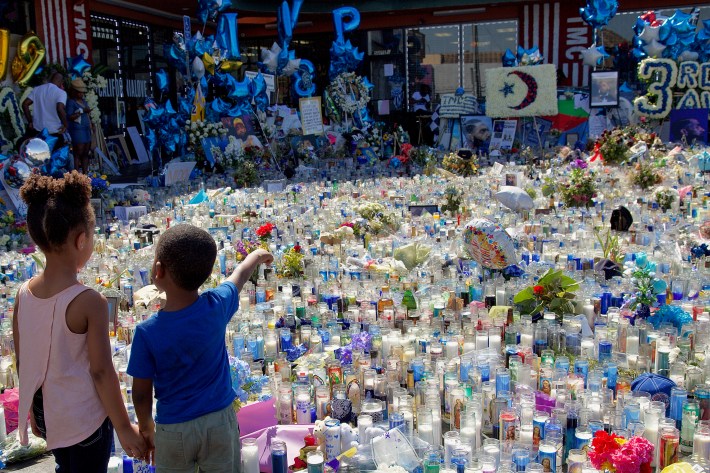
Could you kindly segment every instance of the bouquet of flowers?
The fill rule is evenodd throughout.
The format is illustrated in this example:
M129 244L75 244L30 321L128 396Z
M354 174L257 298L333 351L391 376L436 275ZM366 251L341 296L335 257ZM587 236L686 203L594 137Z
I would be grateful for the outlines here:
M658 304L656 294L665 294L667 287L667 283L662 279L656 278L656 264L648 260L644 252L635 253L635 261L625 263L624 268L624 276L630 277L636 294L629 304L631 309L636 309L636 317L647 318L650 316L650 307Z
M262 247L261 243L249 240L238 240L235 245L235 256L237 261L240 262L244 260L249 254Z
M644 438L637 436L632 437L628 440L615 434L609 434L603 430L596 432L592 442L592 447L588 452L589 459L594 467L601 471L605 470L618 473L652 473L650 463L653 459L654 445Z
M453 152L445 155L443 159L443 166L446 170L458 175L465 177L472 176L478 173L478 162L476 157L472 156L468 159L461 158L457 153Z
M574 313L573 301L575 298L575 293L580 287L578 282L564 274L563 270L556 270L550 269L540 277L535 285L527 287L514 296L514 303L520 305L524 313L534 315L546 311L553 312L560 316L566 313Z
M272 233L275 227L272 223L268 222L261 226L256 229L256 234L262 243L266 243L271 239Z
M645 190L650 188L662 182L662 176L656 171L655 166L651 163L640 161L636 164L634 173L632 175L632 183L638 186Z
M227 128L220 122L214 123L206 121L196 121L185 124L185 130L188 134L188 148L196 152L201 148L201 140L204 138L226 136L227 134Z
M101 112L99 108L99 96L96 90L106 88L108 84L107 80L102 75L95 75L88 70L83 73L82 79L87 87L87 91L85 98L87 105L91 110L90 115L91 122L96 125L101 125Z
M0 248L8 251L13 249L14 244L22 244L27 236L27 231L26 222L17 219L15 214L13 211L6 208L4 202L0 198Z
M577 167L573 167L568 182L559 188L563 202L568 207L588 207L592 205L592 199L596 196L595 175L590 170Z
M99 198L109 189L110 185L106 175L99 175L94 172L91 177L92 198Z
M634 145L636 141L634 137L627 128L615 128L611 130L605 130L595 144L595 152L600 154L605 164L612 165L616 165L624 163L629 157L629 148Z
M394 214L388 211L386 207L382 204L373 202L368 202L361 205L355 211L365 220L364 225L367 233L379 234L388 229L394 230L397 226L397 220Z
M280 262L277 266L277 276L284 278L301 278L304 274L304 266L303 262L304 256L301 252L300 246L295 246L284 252Z
M656 190L655 196L655 200L661 210L665 212L671 209L673 204L676 199L676 193L667 188L662 187Z
M452 215L457 214L460 210L462 202L462 192L453 186L448 186L444 192L445 202L441 207L441 211L448 212Z

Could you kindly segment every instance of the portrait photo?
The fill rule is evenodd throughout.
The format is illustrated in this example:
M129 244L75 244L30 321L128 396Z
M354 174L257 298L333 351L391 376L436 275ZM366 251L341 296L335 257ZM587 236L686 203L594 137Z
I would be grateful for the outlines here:
M685 142L689 145L698 144L708 144L708 109L682 109L680 110L672 110L670 116L670 141L675 142Z
M236 139L241 141L244 147L254 147L263 148L263 145L258 136L257 130L254 124L256 120L256 117L249 115L243 115L238 117L225 117L221 119L222 123L228 131L228 136L234 136Z
M618 71L600 71L591 73L590 88L590 107L617 107L619 103L619 82Z
M489 148L492 136L493 125L491 117L477 116L461 116L462 138L462 147L474 150L487 152Z

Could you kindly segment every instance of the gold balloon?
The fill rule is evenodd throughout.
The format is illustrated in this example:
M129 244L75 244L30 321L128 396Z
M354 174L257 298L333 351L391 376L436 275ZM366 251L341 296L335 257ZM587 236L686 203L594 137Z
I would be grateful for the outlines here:
M223 60L220 65L220 70L223 72L228 72L235 71L241 67L243 63L241 61L237 61Z
M9 52L10 32L6 29L0 29L0 82L5 78L7 71Z
M215 60L213 56L212 56L207 52L205 52L202 57L202 59L205 69L210 75L214 75L215 71Z
M29 31L22 39L18 45L16 56L13 59L11 68L13 79L20 85L25 85L36 71L45 56L45 47L39 38L33 31Z

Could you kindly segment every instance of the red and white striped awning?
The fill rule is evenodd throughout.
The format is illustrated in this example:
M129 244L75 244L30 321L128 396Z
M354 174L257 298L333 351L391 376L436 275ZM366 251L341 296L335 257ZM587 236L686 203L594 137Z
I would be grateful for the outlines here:
M47 62L66 65L67 59L82 54L87 61L91 62L91 36L89 0L35 0L35 5L37 16L36 26L38 35L45 45Z

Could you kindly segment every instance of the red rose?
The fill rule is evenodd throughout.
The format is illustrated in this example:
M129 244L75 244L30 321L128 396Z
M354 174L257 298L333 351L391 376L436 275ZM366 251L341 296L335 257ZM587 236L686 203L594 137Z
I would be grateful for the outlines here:
M543 286L539 285L535 285L533 288L533 293L538 296L543 295L545 291L545 289Z

